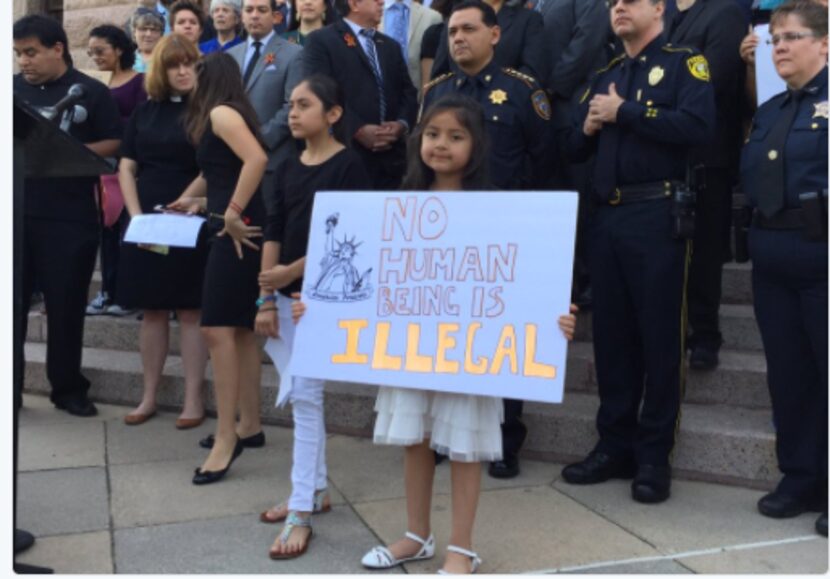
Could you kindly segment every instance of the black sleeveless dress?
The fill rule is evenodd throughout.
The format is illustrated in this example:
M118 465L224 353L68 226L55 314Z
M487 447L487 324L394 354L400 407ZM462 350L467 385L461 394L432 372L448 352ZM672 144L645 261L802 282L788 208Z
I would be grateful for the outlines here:
M242 245L243 259L237 256L232 239L229 235L219 237L215 236L223 229L223 217L236 187L242 166L242 162L222 139L216 137L209 122L197 149L197 162L207 183L207 197L209 242L209 251L205 273L202 297L201 325L216 327L241 327L253 330L257 310L256 301L259 295L258 276L260 270L261 252ZM252 226L264 226L265 211L259 187L242 213ZM261 238L253 238L253 242L261 246Z

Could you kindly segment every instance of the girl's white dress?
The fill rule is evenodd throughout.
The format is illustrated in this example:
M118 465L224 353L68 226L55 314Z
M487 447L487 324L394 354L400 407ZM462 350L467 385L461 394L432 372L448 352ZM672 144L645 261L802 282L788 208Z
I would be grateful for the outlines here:
M377 415L374 432L375 444L410 445L419 443L430 437L430 447L454 461L463 462L496 461L502 459L502 442L500 425L503 421L503 403L501 398L393 387L381 387L375 403Z

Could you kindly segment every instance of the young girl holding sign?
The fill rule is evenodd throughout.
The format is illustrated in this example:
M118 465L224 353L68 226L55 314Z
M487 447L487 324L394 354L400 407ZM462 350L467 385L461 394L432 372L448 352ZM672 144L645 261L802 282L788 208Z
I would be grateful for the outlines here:
M299 158L287 159L276 173L276 207L270 208L263 251L262 270L259 277L261 306L256 318L256 332L274 338L280 337L290 349L295 335L291 320L292 298L300 298L314 195L319 190L358 190L371 188L371 182L359 157L342 144L346 141L341 121L343 114L342 94L337 84L326 76L312 75L295 87L290 97L288 122L293 138L305 140L305 149ZM323 410L323 380L295 377L288 383L281 383L280 389L290 388L287 399L291 401L294 421L294 439L292 473L292 493L288 500L262 513L259 520L266 523L285 522L269 553L272 559L296 558L306 551L311 535L310 519L312 512L330 511L325 458L325 428Z
M444 566L438 573L475 573L482 561L472 550L472 531L480 491L481 461L500 460L502 452L500 424L503 418L503 407L501 398L399 388L382 387L377 398L375 408L378 414L374 432L374 443L405 445L404 474L406 491L408 530L404 538L386 547L376 546L363 557L362 564L370 569L386 569L405 562L431 558L435 551L434 538L430 531L430 510L435 464L433 450L449 456L451 463L452 495L452 529ZM410 140L408 169L402 190L470 191L491 189L486 173L487 143L483 111L477 103L464 96L448 96L435 103L425 114ZM569 341L574 335L575 315L559 317L559 326Z

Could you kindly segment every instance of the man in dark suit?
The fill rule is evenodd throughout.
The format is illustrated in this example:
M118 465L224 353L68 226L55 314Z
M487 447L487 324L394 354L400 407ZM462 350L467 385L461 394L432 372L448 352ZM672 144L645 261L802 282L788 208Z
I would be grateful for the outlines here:
M737 2L718 0L677 0L677 10L668 29L668 39L673 45L693 47L703 53L709 63L716 102L716 132L712 141L690 152L691 167L701 167L696 173L698 189L694 249L689 270L688 311L691 334L688 345L691 350L689 364L692 369L706 370L715 368L718 363L718 353L722 340L718 322L718 312L721 295L722 265L728 258L732 187L735 181L741 138L741 117L739 107L741 96L743 64L739 54L740 43L746 32L747 20Z
M417 108L417 92L411 81L399 44L392 38L376 31L383 15L383 0L336 0L337 7L344 18L309 35L304 51L306 74L323 73L336 80L343 91L345 102L345 122L348 134L352 136L354 148L361 156L376 189L394 190L399 186L405 170L405 136L416 120Z
M522 0L485 0L495 10L500 31L500 38L495 48L495 62L498 66L511 68L544 82L549 73L549 66L545 48L543 21L539 13L524 7ZM434 79L450 71L452 66L448 47L447 28L445 24L440 40L431 72L431 78Z

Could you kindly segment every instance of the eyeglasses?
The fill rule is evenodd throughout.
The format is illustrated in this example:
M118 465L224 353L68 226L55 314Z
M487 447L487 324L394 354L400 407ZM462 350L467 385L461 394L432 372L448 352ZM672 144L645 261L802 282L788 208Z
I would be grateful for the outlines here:
M107 48L94 48L96 49L91 49L87 50L87 55L90 57L99 57L103 55L109 51L111 49Z
M621 1L623 4L628 5L634 4L639 2L641 0L606 0L606 4L609 10L614 8Z
M770 45L777 46L782 41L788 44L798 40L810 37L815 37L816 35L811 32L784 32L786 33L772 35L771 38L767 39L766 43Z

